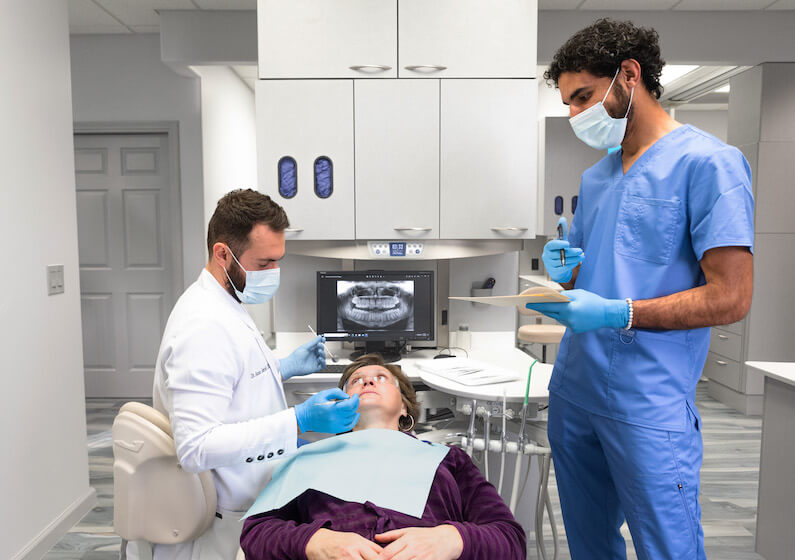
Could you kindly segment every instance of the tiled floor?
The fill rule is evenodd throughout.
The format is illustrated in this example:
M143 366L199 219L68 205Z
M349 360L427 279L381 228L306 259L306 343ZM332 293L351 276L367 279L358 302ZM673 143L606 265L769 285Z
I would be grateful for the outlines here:
M753 551L757 499L759 458L761 435L761 419L757 417L745 417L707 396L706 385L701 383L697 392L697 402L703 419L704 459L702 471L702 490L701 501L707 558L718 560L762 560ZM107 560L118 558L119 538L113 533L112 522L112 453L109 430L115 415L125 400L89 399L87 403L87 416L90 474L90 484L97 489L98 505L45 556L45 560ZM549 485L559 529L563 535L560 559L569 559L557 495L554 474ZM636 558L625 526L628 558ZM528 544L530 558L535 558L535 545L531 538ZM546 540L551 546L549 524L545 523Z

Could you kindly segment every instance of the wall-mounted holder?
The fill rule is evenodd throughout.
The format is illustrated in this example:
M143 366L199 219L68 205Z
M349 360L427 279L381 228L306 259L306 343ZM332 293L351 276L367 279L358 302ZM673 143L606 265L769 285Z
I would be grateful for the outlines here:
M493 295L493 288L487 288L475 287L474 284L471 290L471 297L488 297ZM471 302L471 306L472 305L479 308L482 307L487 307L487 305L481 303ZM476 286L481 286L483 282L479 282Z

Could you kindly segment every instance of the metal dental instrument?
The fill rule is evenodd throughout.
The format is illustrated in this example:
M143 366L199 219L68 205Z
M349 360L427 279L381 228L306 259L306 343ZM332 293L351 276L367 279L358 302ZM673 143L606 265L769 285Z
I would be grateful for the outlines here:
M565 233L562 223L559 222L557 226L558 239L563 241ZM565 250L560 248L560 255L562 267L566 265Z
M330 357L333 363L337 363L338 359L327 347L325 343L323 343L323 347L328 356ZM307 325L309 330L314 336L318 336L314 329L310 326L312 325Z

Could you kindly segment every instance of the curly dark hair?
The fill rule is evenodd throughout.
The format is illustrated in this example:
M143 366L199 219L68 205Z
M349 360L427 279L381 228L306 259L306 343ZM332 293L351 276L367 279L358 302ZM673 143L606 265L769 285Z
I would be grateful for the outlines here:
M560 76L565 72L578 72L584 70L598 77L613 77L623 60L634 59L640 64L642 80L647 91L659 99L663 91L659 79L665 62L661 57L658 32L651 28L636 27L631 21L619 21L603 18L574 34L555 54L549 68L544 72L544 79L553 82L557 87Z
M240 255L249 247L249 234L255 225L261 223L267 225L273 230L279 232L289 227L289 221L283 208L266 195L251 189L237 189L229 192L220 199L208 225L207 242L208 253L212 258L213 247L216 242L226 243L235 255Z

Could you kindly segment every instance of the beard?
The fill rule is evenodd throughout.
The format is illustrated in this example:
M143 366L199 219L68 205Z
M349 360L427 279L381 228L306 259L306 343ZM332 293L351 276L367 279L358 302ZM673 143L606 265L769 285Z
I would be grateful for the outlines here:
M226 270L229 278L227 279L225 287L227 292L237 301L240 303L240 301L234 289L235 286L242 293L245 287L246 279L245 273L241 271L238 265L233 260L232 266ZM230 278L233 284L234 283L234 287L232 285L229 281Z
M626 114L628 120L628 124L631 120L634 107L630 107L630 92L621 84L617 82L614 85L614 102L610 104L605 103L605 107L609 115L614 118L619 119L624 118Z

